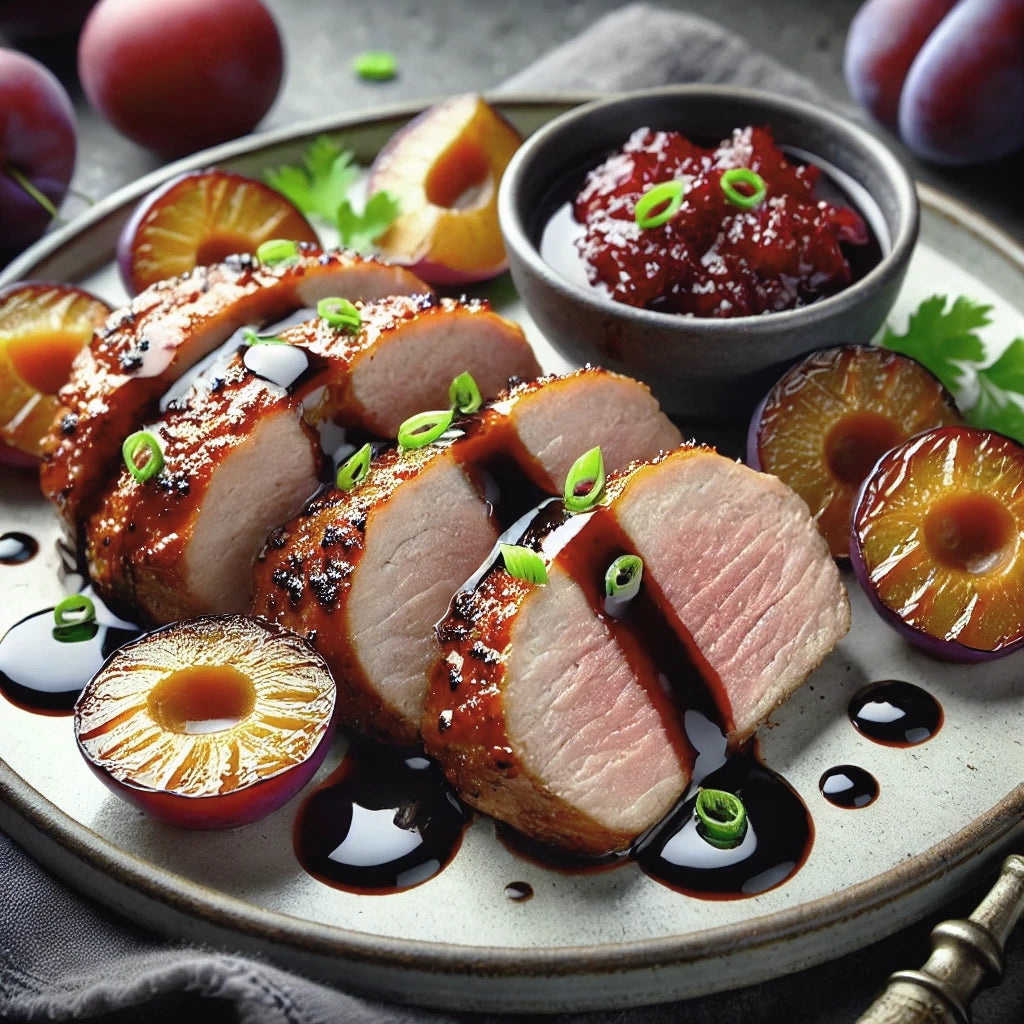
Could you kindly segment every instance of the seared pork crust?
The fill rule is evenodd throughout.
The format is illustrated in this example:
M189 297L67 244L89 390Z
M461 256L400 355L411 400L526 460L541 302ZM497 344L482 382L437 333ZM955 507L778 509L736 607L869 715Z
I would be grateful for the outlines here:
M99 596L127 618L149 624L165 623L196 615L245 611L249 603L252 564L271 529L297 512L319 487L322 458L317 434L303 421L301 405L280 387L252 373L238 355L218 375L200 379L163 419L148 428L162 448L163 470L141 483L123 465L84 529L87 568Z
M75 360L69 382L60 391L61 406L42 448L41 487L72 529L93 510L104 486L114 477L122 440L155 415L157 403L174 381L243 326L266 324L332 295L367 301L396 293L427 294L432 289L409 271L346 251L325 252L305 245L295 263L267 266L250 257L237 257L149 287L112 315Z

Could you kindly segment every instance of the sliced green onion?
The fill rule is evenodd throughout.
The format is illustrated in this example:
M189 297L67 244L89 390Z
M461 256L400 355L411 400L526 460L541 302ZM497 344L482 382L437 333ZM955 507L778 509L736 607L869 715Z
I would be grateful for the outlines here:
M338 297L328 297L320 300L317 304L317 314L333 327L345 329L357 333L361 327L362 322L359 310L352 302L347 299Z
M698 793L695 806L698 833L710 844L721 849L729 849L741 844L747 830L747 817L745 808L741 800L733 794L722 790L701 788Z
M463 372L452 380L449 390L449 401L453 408L460 413L467 414L477 411L482 406L482 397L478 387L472 375L467 372Z
M591 449L576 460L568 473L564 487L564 504L572 511L576 512L588 510L599 498L604 488L605 474L602 452L599 446Z
M387 80L395 77L397 70L397 60L394 54L388 51L366 51L357 55L353 61L353 69L359 77L372 80Z
M297 261L299 254L299 247L297 242L284 239L271 239L260 244L256 250L256 257L260 263L269 266L283 265Z
M342 490L350 490L365 478L369 471L372 455L372 448L370 444L366 443L339 467L336 477L336 486Z
M96 610L93 601L87 596L83 594L75 594L64 598L53 608L53 615L55 623L58 627L79 626L95 620L96 616Z
M156 437L150 431L137 431L124 440L122 447L122 453L125 464L135 479L140 483L144 483L160 472L164 465L164 461L160 445ZM144 449L149 452L145 462L141 466L137 461Z
M84 594L76 594L65 598L56 605L53 611L55 625L52 631L54 639L62 643L71 643L89 641L97 634L99 628L97 623L95 606L92 600Z
M765 181L758 173L748 168L733 168L724 172L720 179L720 186L725 197L730 203L744 209L755 209L764 199L767 192ZM737 189L736 185L743 185L750 189L749 193L741 192Z
M397 439L400 446L405 449L419 448L427 445L438 439L450 426L454 418L454 410L448 409L420 413L410 417L402 423L398 430Z
M614 560L608 568L605 575L605 592L607 597L625 601L631 600L638 592L641 584L643 571L643 561L638 555L621 555Z
M634 214L637 225L642 229L649 229L660 226L672 218L681 206L685 191L684 182L677 180L671 180L654 185L637 201Z
M546 565L541 555L537 552L527 547L515 545L500 544L500 549L506 570L514 577L535 584L546 584L548 580Z
M242 335L246 343L250 346L264 344L289 344L285 340L279 337L270 335L261 335L250 328L242 328Z

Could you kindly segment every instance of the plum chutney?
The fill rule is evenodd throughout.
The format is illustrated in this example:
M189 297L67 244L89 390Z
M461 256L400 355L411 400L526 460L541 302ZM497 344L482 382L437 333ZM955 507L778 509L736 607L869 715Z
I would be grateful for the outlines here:
M855 210L819 199L814 192L822 171L813 164L790 164L765 127L745 127L710 149L694 144L676 132L637 129L622 148L589 173L573 205L574 216L584 230L575 243L591 284L604 289L618 302L658 311L720 318L758 314L802 306L843 289L855 276L843 247L866 248L871 240L865 220Z

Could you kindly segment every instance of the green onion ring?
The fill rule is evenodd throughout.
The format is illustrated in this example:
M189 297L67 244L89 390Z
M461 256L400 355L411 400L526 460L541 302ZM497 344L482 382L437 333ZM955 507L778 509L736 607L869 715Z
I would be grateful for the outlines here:
M463 372L453 379L449 389L449 402L456 411L463 414L469 414L478 411L482 404L482 397L478 387L472 375L467 372Z
M637 555L625 554L615 559L606 570L605 577L605 593L607 597L616 599L620 601L630 601L638 592L641 584L643 571L643 560Z
M513 577L535 584L546 584L548 580L546 565L542 556L532 549L524 546L506 544L502 543L500 549L506 570Z
M346 460L338 469L336 477L336 485L338 489L347 491L352 489L367 476L372 458L372 448L370 444L366 443Z
M331 326L353 332L358 332L362 324L361 316L358 308L350 300L340 297L327 297L317 301L317 314Z
M744 209L753 209L760 205L766 196L767 190L765 181L758 173L748 168L732 168L724 172L720 179L720 186L725 197L732 204ZM745 194L737 190L736 184L743 184L754 190L751 194Z
M53 615L55 623L58 627L80 626L95 620L96 616L96 610L93 602L86 594L75 594L64 598L53 608Z
M710 844L721 849L729 849L739 845L745 836L748 822L745 808L742 802L736 795L722 790L701 788L698 793L695 805L695 813L698 833Z
M358 76L365 79L382 81L394 78L397 71L397 60L394 54L389 51L373 50L358 54L353 61L353 69Z
M398 430L397 441L402 449L412 449L426 446L436 440L448 429L454 418L454 410L448 409L420 413L410 417L402 423Z
M133 433L123 442L122 449L123 460L133 476L138 482L143 483L159 473L163 467L164 463L162 451L158 440L151 432L143 430ZM149 456L144 464L140 466L137 461L137 457L142 453L143 449L148 450Z
M634 214L637 225L645 230L657 227L665 223L673 217L680 207L685 193L685 184L679 180L671 180L654 185L637 201ZM653 212L662 206L659 212Z
M605 472L602 453L599 446L591 449L579 457L571 467L565 481L563 498L567 508L575 512L585 511L595 504L603 492L605 481Z
M262 243L257 247L255 255L260 264L268 266L274 266L285 265L297 261L299 254L299 246L295 241L283 239L270 239Z

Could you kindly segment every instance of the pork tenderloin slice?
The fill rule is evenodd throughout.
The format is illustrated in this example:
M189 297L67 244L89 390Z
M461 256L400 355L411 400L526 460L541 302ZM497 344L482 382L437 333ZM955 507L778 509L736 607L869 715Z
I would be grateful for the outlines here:
M426 751L441 763L452 783L467 802L536 841L578 854L600 856L627 848L641 833L658 822L687 790L694 755L659 685L656 669L635 650L629 658L583 586L557 561L550 566L547 584L538 586L516 579L499 566L487 573L473 591L460 594L438 631L443 657L433 675L421 727Z
M398 295L359 305L363 324L355 335L317 318L280 332L281 339L305 348L323 368L311 375L302 390L310 422L333 420L380 437L393 438L404 420L421 411L448 408L451 380L465 371L472 375L485 402L507 389L510 379L534 379L542 371L521 327L491 310L485 301Z
M306 245L293 264L266 266L249 257L234 258L149 287L112 315L75 359L69 382L60 390L61 407L44 442L41 481L43 492L56 506L67 525L73 528L92 511L98 498L96 485L110 478L124 438L155 413L160 398L179 377L243 326L271 322L332 295L367 301L395 293L422 294L432 289L409 271L347 251L324 252Z
M491 406L456 423L465 435L444 444L403 454L391 450L377 457L367 478L351 492L332 493L278 532L256 568L254 611L316 639L317 648L331 666L341 691L340 712L357 729L401 743L417 739L427 682L438 654L432 632L455 592L485 561L504 521L514 517L523 492L530 506L546 494L560 492L571 462L589 448L600 444L612 469L639 457L652 457L680 437L642 383L600 369L590 368L566 376L518 386ZM493 470L500 471L501 486L516 492L495 496ZM344 558L327 550L340 544L325 539L343 537ZM344 578L325 588L324 581L344 571ZM604 407L610 404L626 408L625 417Z
M663 611L704 672L725 721L728 742L733 746L750 737L769 714L795 691L850 628L850 606L837 568L802 499L775 477L752 470L705 447L683 447L608 481L608 498L618 524L644 562L644 580L658 592Z
M188 398L148 429L159 439L165 465L160 473L140 484L124 466L85 529L85 553L89 574L100 596L127 617L152 625L203 614L244 612L250 604L252 566L269 533L301 508L320 486L321 459L317 435L303 421L300 404L279 387L249 372L239 356L230 362L223 374L198 384Z
M366 478L351 492L333 489L316 499L297 517L273 533L254 570L252 611L307 636L329 665L339 689L338 714L345 722L365 733L400 744L416 743L429 672L438 657L432 627L444 614L454 592L488 555L498 533L496 519L450 442L404 452L392 447L376 457Z
M512 387L507 395L497 398L486 415L506 421L518 440L520 466L537 487L556 495L562 493L566 476L577 458L594 446L600 446L607 471L624 468L633 460L651 458L682 443L680 432L662 411L646 384L603 368L588 366L572 372L522 382Z

